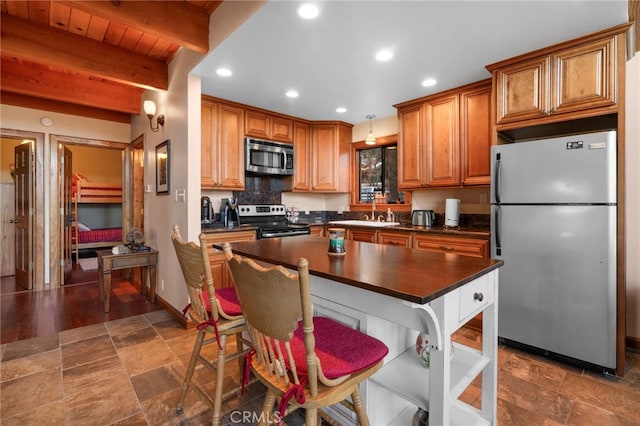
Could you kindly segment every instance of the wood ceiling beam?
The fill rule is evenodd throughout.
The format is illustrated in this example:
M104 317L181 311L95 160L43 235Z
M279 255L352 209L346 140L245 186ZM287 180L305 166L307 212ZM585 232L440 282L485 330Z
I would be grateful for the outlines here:
M201 53L207 53L209 49L209 16L204 9L195 7L183 1L59 1L59 3L112 21Z
M1 91L0 96L3 104L38 110L56 112L69 115L74 115L122 123L131 123L131 115L118 112L72 104L35 97L28 96L9 92Z
M0 86L3 91L65 102L131 114L141 114L141 96L143 89L89 78L88 76L50 71L46 67L25 65L14 61L2 60L0 64Z
M2 13L1 21L2 55L12 56L40 64L47 64L74 71L81 72L145 89L155 90L160 89L165 91L168 87L168 68L165 62L141 55L84 37L75 35L63 30L31 24L28 21Z

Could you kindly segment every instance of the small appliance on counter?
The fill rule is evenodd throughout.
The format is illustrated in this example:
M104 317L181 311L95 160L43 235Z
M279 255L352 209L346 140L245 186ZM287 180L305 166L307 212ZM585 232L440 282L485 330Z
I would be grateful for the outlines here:
M435 214L433 210L412 210L412 225L417 226L423 226L430 227L435 225Z
M211 201L209 197L203 196L201 199L201 224L208 224L212 223L214 219L213 216L213 210Z
M235 226L240 225L238 210L238 202L237 198L227 198L221 200L221 212L220 210L221 219L225 227L231 227Z
M453 199L449 198L451 199L446 199L445 206L445 220L444 227L458 227L459 225L460 206L461 202L460 199Z

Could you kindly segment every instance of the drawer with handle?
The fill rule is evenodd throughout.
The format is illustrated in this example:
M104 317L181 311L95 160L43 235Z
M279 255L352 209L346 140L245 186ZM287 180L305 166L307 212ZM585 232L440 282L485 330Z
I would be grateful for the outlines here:
M464 286L460 288L459 297L459 321L463 323L467 322L471 317L483 310L486 305L492 302L494 296L487 276L482 276L469 285Z

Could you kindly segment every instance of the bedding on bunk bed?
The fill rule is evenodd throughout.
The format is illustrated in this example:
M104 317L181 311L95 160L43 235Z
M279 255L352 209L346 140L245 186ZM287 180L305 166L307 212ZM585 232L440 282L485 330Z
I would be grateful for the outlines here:
M75 240L75 228L72 228L72 240L77 242L77 244L87 244L105 242L122 243L122 228L91 229L84 225L78 224L78 238Z

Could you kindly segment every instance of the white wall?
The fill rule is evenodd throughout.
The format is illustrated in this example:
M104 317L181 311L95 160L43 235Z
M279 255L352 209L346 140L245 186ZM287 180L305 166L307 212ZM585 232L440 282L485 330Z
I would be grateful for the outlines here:
M627 62L626 73L626 132L625 136L626 180L626 258L627 275L626 306L627 313L626 317L627 335L636 338L640 344L640 261L640 205L640 72L640 52L636 52L635 57Z

